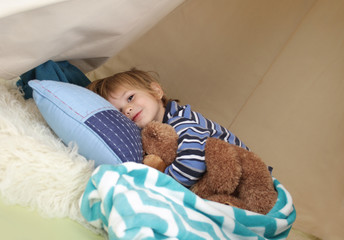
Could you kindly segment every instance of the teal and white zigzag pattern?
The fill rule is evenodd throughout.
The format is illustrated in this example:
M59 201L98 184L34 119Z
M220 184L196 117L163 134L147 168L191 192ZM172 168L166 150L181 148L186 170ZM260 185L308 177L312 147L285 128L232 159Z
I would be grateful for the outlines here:
M275 187L278 192L278 200L272 210L267 215L263 215L206 200L200 198L168 176L150 167L132 162L128 162L117 166L109 165L101 165L94 172L88 183L84 193L80 200L80 206L81 212L86 220L95 227L105 229L110 239L222 239L286 239L292 225L296 218L296 214L291 197L287 190L274 178Z

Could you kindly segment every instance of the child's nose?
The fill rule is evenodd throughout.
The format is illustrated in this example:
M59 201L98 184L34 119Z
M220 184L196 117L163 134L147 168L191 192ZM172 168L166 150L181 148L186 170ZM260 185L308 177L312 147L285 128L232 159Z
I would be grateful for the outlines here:
M133 109L131 105L130 105L126 106L126 107L123 112L126 116L130 116L130 112L131 113Z

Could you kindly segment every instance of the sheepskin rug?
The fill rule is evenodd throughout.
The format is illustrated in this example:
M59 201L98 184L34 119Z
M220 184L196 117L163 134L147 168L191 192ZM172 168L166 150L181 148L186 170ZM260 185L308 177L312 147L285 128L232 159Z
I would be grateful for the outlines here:
M45 217L63 218L67 217L78 222L88 228L90 228L80 214L78 203L94 167L93 161L88 161L82 156L77 153L77 148L75 145L65 146L54 134L45 122L32 99L28 100L24 100L21 93L15 85L16 80L6 80L0 79L0 189L1 199L8 204L17 204L29 207L37 211Z

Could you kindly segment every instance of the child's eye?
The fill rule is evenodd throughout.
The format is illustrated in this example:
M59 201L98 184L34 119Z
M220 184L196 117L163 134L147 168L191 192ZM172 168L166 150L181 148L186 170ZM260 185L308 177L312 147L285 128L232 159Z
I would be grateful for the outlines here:
M129 96L127 101L130 102L131 102L134 96L135 95L130 95L132 96Z

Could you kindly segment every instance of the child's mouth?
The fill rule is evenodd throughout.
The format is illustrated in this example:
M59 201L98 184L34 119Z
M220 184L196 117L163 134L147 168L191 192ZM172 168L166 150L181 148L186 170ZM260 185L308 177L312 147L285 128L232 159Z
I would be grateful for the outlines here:
M138 112L132 119L132 121L134 121L135 123L135 121L139 116L141 114L142 110Z

